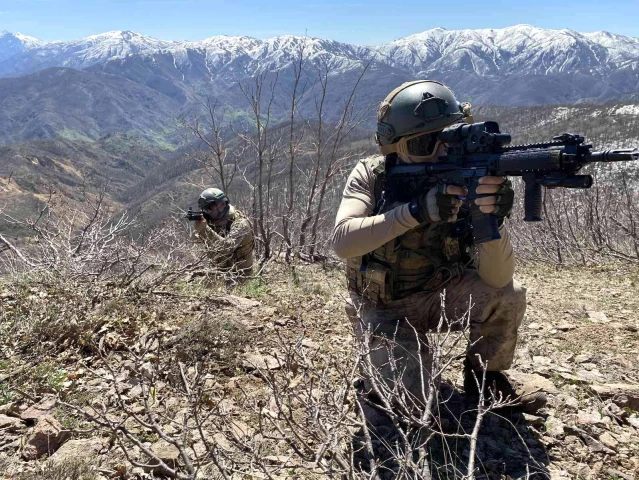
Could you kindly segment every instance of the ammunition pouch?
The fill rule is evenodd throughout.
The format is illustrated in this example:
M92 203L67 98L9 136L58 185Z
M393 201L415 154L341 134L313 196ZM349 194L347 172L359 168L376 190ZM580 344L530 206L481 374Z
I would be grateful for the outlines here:
M401 299L411 294L419 292L433 292L453 278L462 276L465 269L464 265L460 263L445 265L428 269L428 273L423 272L413 278L407 278L406 276L398 277L391 268L373 260L362 264L362 257L354 257L347 260L347 269L348 289L366 297L374 303L385 303Z
M362 265L362 257L354 257L347 260L347 270L348 286L350 290L353 290L375 302L385 302L393 300L393 278L391 269L375 261L369 261Z

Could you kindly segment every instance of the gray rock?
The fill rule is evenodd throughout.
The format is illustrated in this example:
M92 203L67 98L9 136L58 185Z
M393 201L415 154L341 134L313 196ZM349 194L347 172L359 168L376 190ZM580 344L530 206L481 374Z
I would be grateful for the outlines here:
M611 449L612 450L617 451L618 443L618 441L608 432L604 432L603 434L599 436L599 441L605 446Z
M175 446L164 440L160 440L151 446L152 453L162 460L165 464L171 468L176 468L180 457L179 450Z
M583 353L578 355L577 355L574 360L575 363L584 363L589 362L592 358L592 354L590 353Z
M9 402L9 403L2 405L0 405L0 415L4 415L8 416L19 417L20 415L20 410L19 406L17 402Z
M253 370L254 369L266 369L273 370L281 368L283 365L277 358L271 355L246 354L243 360L242 359L242 364L245 368Z
M545 423L544 418L538 416L525 413L523 413L524 418L526 422L530 425L535 427L543 425Z
M24 427L23 422L19 418L11 417L4 415L0 415L0 432L7 432L12 433L18 431Z
M596 323L609 323L610 321L605 314L606 313L589 310L590 311L586 311L587 318Z
M596 425L600 425L603 423L601 414L597 411L579 411L577 418L577 425L584 426Z
M543 356L533 356L532 361L533 359L533 364L536 366L547 366L551 365L552 361L549 357Z
M44 397L41 401L25 410L20 416L21 419L27 421L39 420L41 418L47 416L52 416L57 404L57 399L54 395L49 395Z
M557 439L562 439L565 435L565 426L563 422L557 418L550 415L546 420L546 424L547 434L551 437Z
M558 398L559 404L566 410L576 412L579 407L579 402L575 397L567 395L559 395Z
M521 387L527 392L541 391L552 394L558 394L559 392L552 382L548 379L536 374L530 374L508 370L507 375L510 381Z
M73 459L82 459L89 460L94 459L103 447L102 442L100 438L88 438L86 439L77 439L69 440L56 451L51 457L51 462L61 464L65 463Z
M588 447L592 452L601 453L612 454L616 453L613 450L605 446L600 442L589 435L588 433L581 429L576 427L566 425L564 429L566 433L578 436Z
M615 403L610 401L603 407L602 412L603 414L609 417L617 420L623 422L629 415L627 411L620 407Z
M22 451L22 455L25 460L33 460L47 454L51 454L58 450L63 443L69 438L70 433L64 430L61 424L55 418L48 416L44 416L39 419L24 447Z
M593 385L590 388L591 392L603 399L618 397L627 397L627 405L619 405L622 406L627 406L634 410L639 410L639 385L633 384L628 384L617 383L613 384Z
M635 479L634 475L630 474L630 475L624 473L618 470L611 468L607 468L607 472L612 478L616 478L624 480L635 480Z

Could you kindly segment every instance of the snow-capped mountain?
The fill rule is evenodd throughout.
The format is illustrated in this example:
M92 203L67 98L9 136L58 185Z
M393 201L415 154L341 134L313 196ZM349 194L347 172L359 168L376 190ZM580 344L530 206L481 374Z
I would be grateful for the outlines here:
M35 38L18 33L14 34L6 31L0 31L0 61L1 61L30 49L34 49L43 45L43 42Z
M562 104L586 100L608 101L639 93L639 39L605 32L581 33L568 29L550 31L525 24L501 29L457 30L433 29L379 46L360 46L324 39L286 35L263 40L244 36L215 36L199 41L163 41L128 31L109 32L70 42L42 42L28 37L6 34L0 37L0 76L11 77L25 75L50 67L66 67L121 76L152 89L184 104L206 95L223 96L231 102L242 99L237 84L262 73L280 73L279 81L284 91L290 90L294 65L302 54L310 85L318 81L317 69L329 70L336 102L347 91L366 65L369 70L361 84L359 101L375 103L401 82L419 78L430 78L442 81L451 87L460 99L479 104L515 105Z
M358 65L375 55L376 62L405 70L415 75L435 72L470 71L481 76L518 74L594 73L605 74L620 69L637 69L639 61L639 39L605 32L581 33L569 29L551 30L525 24L499 29L457 30L433 29L375 47L364 47L328 40L287 35L261 40L244 36L215 36L196 42L163 41L129 31L114 31L67 42L42 42L34 38L6 32L0 32L0 60L11 60L0 63L0 74L13 76L28 73L50 66L64 66L83 68L113 59L121 59L131 54L171 53L176 59L176 68L188 63L188 52L195 51L205 53L207 65L217 69L237 63L243 65L244 73L254 73L264 69L277 70L289 65L297 57L303 45L306 58L339 63L342 68L349 68L352 61Z
M133 54L156 52L168 48L175 46L177 42L159 40L130 31L112 31L77 40L65 42L61 41L44 43L29 37L32 41L23 43L23 49L12 55L6 55L0 42L0 76L15 76L29 73L49 67L69 67L81 69L103 62Z
M639 39L602 32L583 34L569 29L555 30L543 29L528 25L518 25L501 29L457 30L451 31L438 28L397 40L376 49L389 63L409 69L415 73L446 72L458 70L471 71L479 75L536 74L547 75L559 73L606 73L623 68L636 69L639 62Z

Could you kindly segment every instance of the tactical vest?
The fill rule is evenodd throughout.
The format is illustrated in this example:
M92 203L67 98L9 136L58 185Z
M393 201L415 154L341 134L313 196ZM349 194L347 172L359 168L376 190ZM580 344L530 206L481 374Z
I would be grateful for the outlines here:
M462 275L469 260L469 245L456 223L427 224L412 229L362 257L352 257L347 260L347 270L349 287L376 302L387 302L397 300L417 292L434 292L451 279ZM393 192L384 192L385 160L373 160L373 171L375 178L375 195L376 209L371 215L384 213L402 204L402 202L392 202ZM382 197L391 198L378 208Z

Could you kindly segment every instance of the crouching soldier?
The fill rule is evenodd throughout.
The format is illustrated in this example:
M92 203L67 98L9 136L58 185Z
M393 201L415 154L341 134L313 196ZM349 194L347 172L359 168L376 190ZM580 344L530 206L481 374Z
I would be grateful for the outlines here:
M197 238L204 242L213 265L229 273L244 276L251 274L254 261L254 236L252 226L248 218L231 204L225 193L216 188L208 188L201 193L198 200L198 205L203 214L194 224Z
M505 177L484 176L476 193L485 195L475 201L486 215L493 215L500 226L501 238L474 246L470 236L460 237L456 225L465 222L462 200L468 193L465 188L452 185L436 185L413 198L404 198L403 192L390 191L384 179L386 165L439 161L447 155L446 147L438 139L439 132L452 124L472 121L469 104L460 104L448 88L437 81L422 80L404 84L392 91L381 104L378 111L377 141L384 158L362 160L355 167L347 181L333 231L334 249L338 256L346 259L350 294L347 311L361 340L369 339L370 361L386 383L393 383L394 372L404 371L400 380L417 401L423 401L422 371L428 360L417 358L426 348L418 344L413 328L421 335L436 328L441 316L440 294L445 290L445 314L452 320L470 309L469 333L471 344L464 362L464 385L467 395L477 398L479 392L475 377L481 380L483 368L487 367L486 385L496 396L520 402L523 410L532 412L546 404L546 395L526 385L513 386L503 372L511 367L517 342L517 334L526 310L525 289L513 278L515 258L504 219L512 210L514 191ZM393 348L395 359L388 358ZM396 346L390 348L389 338Z

